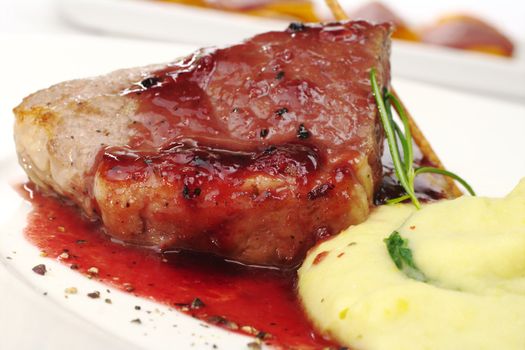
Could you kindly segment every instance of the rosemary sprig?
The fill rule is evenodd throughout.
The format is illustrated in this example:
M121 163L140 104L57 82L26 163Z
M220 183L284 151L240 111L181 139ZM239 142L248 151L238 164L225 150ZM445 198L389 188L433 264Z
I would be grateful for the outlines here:
M396 97L386 90L382 93L377 82L375 67L370 70L370 79L373 94L375 98L393 162L395 174L399 182L404 189L406 194L402 196L388 200L386 204L395 204L410 199L416 208L420 209L421 205L415 193L414 182L417 175L424 173L431 173L438 174L450 177L459 182L471 195L475 196L475 193L470 185L463 179L454 173L446 170L432 167L420 167L414 170L413 161L413 144L408 117L402 105ZM429 282L423 271L419 270L414 261L412 252L408 245L408 240L402 237L398 231L394 231L389 237L384 240L390 257L398 269L410 278L423 282ZM393 106L403 125L403 129L393 120L392 107ZM402 154L400 153L399 144L401 144Z
M414 176L417 176L418 174L425 173L433 173L442 175L450 177L459 182L467 191L470 195L475 196L476 196L476 194L470 185L463 179L454 173L451 172L446 170L432 167L420 167L415 170L415 172Z
M413 163L413 143L407 115L404 109L398 99L388 91L381 92L377 81L375 67L370 70L370 78L373 95L374 95L378 108L382 125L384 129L393 162L395 175L407 194L400 197L388 200L388 204L398 203L410 198L416 208L420 209L421 205L415 193L414 182L417 175L424 173L434 173L450 177L459 182L471 195L475 196L475 193L470 185L466 181L456 174L449 171L432 167L420 167L414 170ZM403 125L403 129L393 120L392 107L393 106ZM399 145L401 143L402 153L400 153Z
M393 121L389 99L383 97L378 85L374 68L372 68L370 75L372 90L374 96L377 104L381 120L388 142L389 149L393 160L395 174L398 180L409 196L417 208L420 208L420 204L414 192L413 187L409 182L409 175L405 168L407 163L412 164L413 162L408 158L404 158L402 162L397 140L398 140ZM403 150L408 149L408 140L406 138L406 130L405 132ZM407 152L406 156L411 155Z

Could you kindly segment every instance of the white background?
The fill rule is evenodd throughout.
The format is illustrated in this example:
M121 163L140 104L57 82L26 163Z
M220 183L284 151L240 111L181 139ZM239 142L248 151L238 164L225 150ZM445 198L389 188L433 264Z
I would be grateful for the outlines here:
M7 155L14 155L12 140L12 115L9 110L30 92L61 80L102 73L120 67L124 59L124 65L145 64L172 59L172 49L167 45L158 46L156 54L146 57L131 57L123 52L133 52L133 44L118 44L123 54L105 57L95 50L90 51L87 47L105 47L110 51L112 41L99 42L92 38L79 40L78 35L104 36L108 39L112 35L86 31L69 23L59 16L52 0L0 0L0 78L0 160ZM421 126L446 164L469 179L481 193L499 195L511 189L519 177L525 174L523 132L523 122L510 116L525 116L525 108L515 103L501 102L493 98L481 99L477 96L438 89L396 80L396 86L414 115L418 116ZM20 283L22 278L3 268L0 260L0 350L14 350L13 341L17 342L17 349L103 349L112 342L112 349L130 349L129 345L104 333L95 322L89 323L78 317L72 317L72 311L52 302L44 303L40 293L35 293L34 286ZM525 2L508 0L492 1L419 1L397 0L394 6L415 23L420 24L434 18L437 13L474 8L494 20L516 38L525 33ZM73 59L54 62L53 56L68 55ZM39 277L30 272L31 277L40 282ZM0 161L0 176L5 172ZM65 286L60 285L57 296ZM78 343L70 343L72 336ZM500 119L508 122L501 126ZM175 341L172 349L178 349ZM4 214L6 206L0 208ZM32 264L34 259L25 263Z

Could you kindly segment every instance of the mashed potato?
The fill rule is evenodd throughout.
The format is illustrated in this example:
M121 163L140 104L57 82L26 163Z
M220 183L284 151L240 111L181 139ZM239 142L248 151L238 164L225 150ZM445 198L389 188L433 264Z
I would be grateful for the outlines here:
M311 251L299 271L299 293L306 311L318 329L329 334L342 343L358 350L419 350L423 349L468 350L496 349L525 350L525 179L513 192L503 199L465 197L429 205L416 212L411 205L384 206L376 209L365 223L352 227ZM428 282L421 282L408 277L396 267L389 255L384 241L395 229L407 240L417 266L427 278Z

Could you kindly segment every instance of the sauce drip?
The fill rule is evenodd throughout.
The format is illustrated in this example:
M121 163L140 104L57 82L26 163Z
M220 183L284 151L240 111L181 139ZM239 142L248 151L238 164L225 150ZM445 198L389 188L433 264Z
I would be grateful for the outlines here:
M176 253L165 253L164 257L150 250L114 243L103 233L99 224L82 219L77 209L51 197L47 197L33 190L35 186L28 184L24 195L34 206L28 218L28 225L25 231L26 237L49 257L57 259L64 251L68 251L69 259L59 261L87 275L89 267L98 267L99 273L95 278L101 282L145 298L149 298L189 314L204 321L239 332L242 326L250 326L257 330L253 335L263 339L267 343L282 349L311 349L338 348L335 344L316 333L305 316L295 293L295 271L285 271L251 268L200 255ZM197 297L203 304L198 307L191 306Z

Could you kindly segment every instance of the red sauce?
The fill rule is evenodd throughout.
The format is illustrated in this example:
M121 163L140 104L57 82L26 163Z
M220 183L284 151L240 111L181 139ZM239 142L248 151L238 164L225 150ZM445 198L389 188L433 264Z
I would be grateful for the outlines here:
M181 138L193 139L211 147L251 151L261 146L278 145L309 139L324 154L338 153L338 157L329 157L329 161L352 160L360 157L364 147L369 149L375 121L375 103L369 87L369 68L374 66L380 69L379 83L388 87L387 50L382 42L387 39L390 26L385 24L376 26L360 21L340 24L336 23L321 25L291 25L287 30L260 34L240 44L221 49L203 49L170 64L165 68L150 73L147 77L121 92L138 103L131 126L135 132L129 146L134 150L157 149Z
M320 253L314 258L313 265L316 265L322 262L326 257L329 253L330 252L324 251Z
M295 287L296 275L294 270L285 271L247 267L204 255L171 252L162 255L152 250L112 242L104 233L99 223L83 219L77 208L66 204L53 197L47 197L34 190L34 185L28 184L22 192L33 205L33 209L28 218L28 225L25 231L27 238L50 257L54 258L86 275L90 267L98 267L99 273L95 278L101 282L145 298L151 299L187 313L197 318L240 333L243 326L253 327L261 337L266 333L265 342L283 349L312 349L339 348L336 344L316 333L306 317L297 298ZM390 162L386 155L383 183L376 199L382 201L404 193L393 178ZM444 193L424 182L417 190L420 200L442 199ZM196 297L205 304L197 308L190 306ZM320 263L326 256L327 251L316 256L316 263ZM63 260L58 257L67 250L69 258ZM254 163L253 157L246 157L246 165ZM418 158L416 164L428 164L427 160ZM112 176L119 177L118 169L114 168ZM225 157L245 157L241 153ZM114 156L130 156L116 152Z
M338 347L315 332L302 310L295 291L296 272L251 268L200 255L170 253L163 256L150 250L115 243L103 234L99 224L82 219L76 208L66 205L54 198L44 196L33 190L33 185L27 185L25 195L33 205L25 232L28 239L51 258L54 258L86 275L90 267L98 267L99 273L95 278L101 282L145 298L149 298L187 313L199 319L229 329L234 322L238 327L249 326L270 335L265 338L265 342L283 349L322 349L326 347ZM191 308L191 302L199 298L205 305L198 308ZM58 258L65 250L70 258L62 260Z
M299 264L320 234L334 234L351 225L362 221L363 196L353 196L360 188L355 183L362 180L357 173L367 161L371 168L371 183L379 183L381 174L380 155L382 135L377 123L375 102L369 88L369 68L378 66L380 86L388 86L388 24L375 26L365 22L349 22L340 24L312 25L293 24L285 31L260 34L240 44L217 50L201 50L144 76L121 92L135 106L126 130L130 138L124 147L107 147L92 168L99 188L88 212L94 211L103 219L106 232L123 241L157 246L162 249L179 248L212 253L246 263L289 267ZM88 189L93 182L86 181Z
M249 152L235 151L204 146L193 140L185 139L157 152L140 152L132 151L125 147L106 149L102 157L103 161L99 170L100 176L109 182L130 184L144 181L154 173L169 183L174 183L183 178L184 185L201 188L205 185L209 185L220 192L227 191L227 189L236 186L246 177L259 174L264 174L270 176L290 176L290 172L298 181L298 185L306 185L310 176L316 172L321 161L316 149L307 145L297 144L292 143L284 145L265 147L257 151Z

